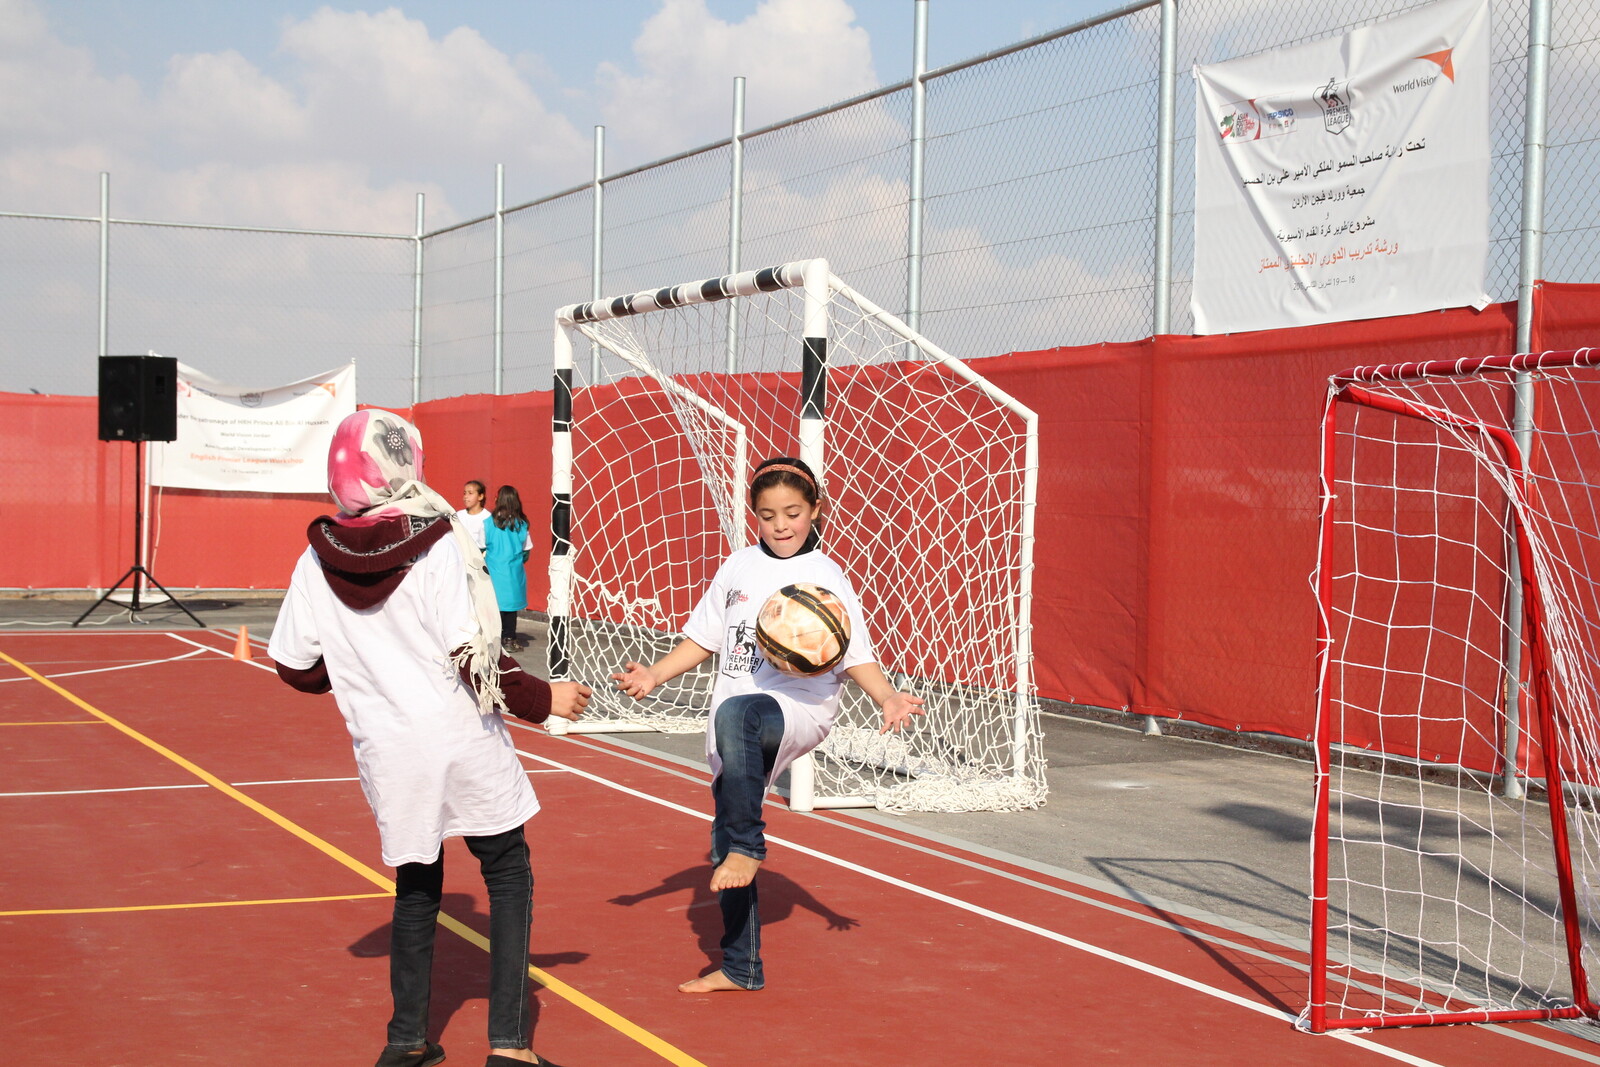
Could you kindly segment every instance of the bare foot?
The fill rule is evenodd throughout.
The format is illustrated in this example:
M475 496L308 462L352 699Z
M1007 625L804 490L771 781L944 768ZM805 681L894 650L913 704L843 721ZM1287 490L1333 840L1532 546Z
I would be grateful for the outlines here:
M723 861L714 871L710 883L710 890L717 891L747 886L752 882L760 865L761 861L742 853L729 853Z
M728 991L750 991L732 981L723 971L717 970L707 975L682 983L678 986L679 992L694 994Z

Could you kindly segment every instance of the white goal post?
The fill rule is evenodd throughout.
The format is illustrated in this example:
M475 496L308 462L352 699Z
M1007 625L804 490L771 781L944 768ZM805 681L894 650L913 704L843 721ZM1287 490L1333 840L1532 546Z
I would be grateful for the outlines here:
M822 547L845 568L860 597L878 657L892 683L926 698L927 714L903 734L879 735L875 706L852 684L847 684L834 731L813 758L797 761L789 773L792 808L874 806L888 810L1016 810L1045 800L1044 762L1032 673L1030 609L1038 416L841 281L815 259L566 306L556 313L549 664L552 678L582 680L596 691L582 723L550 722L553 732L704 731L715 660L637 702L617 692L608 676L629 660L652 663L677 643L689 613L724 557L755 540L745 496L753 466L768 455L796 455L818 472L827 502Z

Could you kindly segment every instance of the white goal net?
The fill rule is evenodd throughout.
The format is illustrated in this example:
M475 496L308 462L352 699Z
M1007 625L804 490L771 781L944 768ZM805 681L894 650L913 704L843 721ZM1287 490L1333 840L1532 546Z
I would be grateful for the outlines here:
M1318 573L1323 641L1319 663L1318 812L1313 854L1311 1029L1591 1016L1592 934L1600 882L1600 554L1600 370L1593 350L1354 370L1333 379L1325 422L1322 547Z
M836 727L813 761L793 773L814 772L817 807L868 803L890 810L1010 810L1036 806L1044 800L1043 760L1032 681L1029 612L1036 427L1034 414L850 289L814 260L566 307L557 316L556 547L551 566L552 672L593 685L596 695L581 729L703 731L714 664L670 682L639 703L616 692L608 676L628 660L651 663L681 640L681 627L724 557L755 540L745 494L754 465L770 455L797 455L818 471L828 501L822 546L845 569L860 596L880 663L892 682L927 699L927 714L902 735L879 735L876 707L857 687L847 683Z

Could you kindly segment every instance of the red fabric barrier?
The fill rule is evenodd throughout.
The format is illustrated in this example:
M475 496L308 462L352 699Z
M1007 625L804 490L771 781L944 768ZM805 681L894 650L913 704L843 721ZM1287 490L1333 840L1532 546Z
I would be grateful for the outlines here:
M135 447L132 443L98 441L98 400L94 397L38 396L0 393L0 461L6 466L0 494L5 516L25 532L25 550L0 554L0 589L105 589L120 578L134 562ZM155 487L148 490L147 557L150 572L168 589L281 589L305 544L304 529L311 519L334 508L325 494L225 493Z
M0 512L7 530L6 551L0 554L0 588L105 588L133 563L133 519L132 496L134 447L98 442L98 406L96 398L0 393Z
M1165 716L1180 716L1227 728L1309 736L1312 722L1315 600L1308 581L1315 565L1320 419L1328 375L1355 365L1387 360L1457 357L1511 349L1515 307L1496 306L1479 313L1461 309L1397 319L1217 337L1160 337L1138 343L1055 350L974 361L972 366L1042 415L1034 614L1038 686L1044 696Z
M486 507L493 509L497 488L508 483L517 489L529 519L533 543L526 569L529 609L544 610L548 594L549 522L550 512L552 393L542 392L507 396L473 395L428 402L416 407L413 420L424 438L426 481L459 508L464 482L473 478L486 484Z
M1315 599L1308 582L1315 563L1319 428L1328 375L1356 365L1512 351L1516 308L1497 304L1481 312L1455 310L1384 320L1216 337L1159 337L1135 343L1021 353L972 361L975 368L1041 413L1041 433L1034 614L1037 682L1042 696L1306 738L1312 722ZM0 562L0 588L104 588L124 573L132 551L132 447L95 441L96 399L0 394L0 499L14 536ZM429 483L454 502L467 478L519 487L535 533L528 570L530 607L543 608L547 594L551 395L542 392L505 397L471 396L424 403L411 414L423 434ZM329 506L322 497L274 497L167 490L159 494L157 576L173 588L281 588L301 547L305 522ZM1600 286L1543 285L1534 348L1579 348L1600 338Z

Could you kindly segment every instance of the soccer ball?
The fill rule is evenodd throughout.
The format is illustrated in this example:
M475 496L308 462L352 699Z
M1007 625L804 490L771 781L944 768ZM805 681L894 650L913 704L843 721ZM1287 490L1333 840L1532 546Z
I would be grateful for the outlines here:
M802 677L820 674L833 668L843 657L849 642L851 631L849 616L842 601L830 590L808 583L796 583L782 587L766 601L757 617L756 640L769 663L783 673Z

